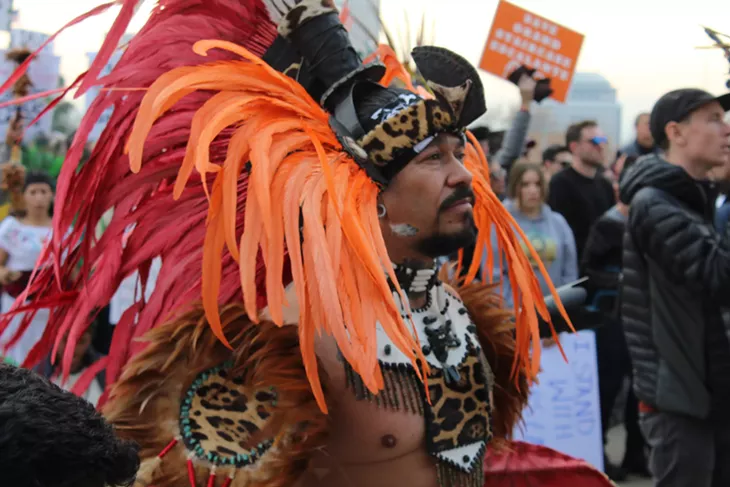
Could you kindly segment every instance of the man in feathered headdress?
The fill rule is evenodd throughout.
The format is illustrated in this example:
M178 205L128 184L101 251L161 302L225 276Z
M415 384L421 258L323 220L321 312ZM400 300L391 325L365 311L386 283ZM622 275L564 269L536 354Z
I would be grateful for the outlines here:
M391 73L378 63L362 64L330 0L170 0L162 1L103 83L105 89L87 114L59 178L54 237L23 300L32 295L36 307L55 307L45 335L26 363L31 366L63 339L67 342L63 367L67 373L76 340L126 276L138 270L144 287L153 259L163 260L154 291L146 301L144 290L117 325L109 358L92 366L73 386L78 392L104 366L111 389L104 412L124 436L139 442L143 460L138 485L173 486L315 485L480 487L484 482L483 459L487 445L499 446L512 432L539 364L537 312L548 316L537 281L513 231L514 223L489 188L485 157L464 128L484 112L484 94L477 72L462 58L444 49L423 46L412 53L424 83L417 88L403 75L399 88L386 86ZM504 311L491 286L473 283L480 255L464 281L452 287L440 280L433 259L478 240L477 249L486 249L495 226L515 290L516 314ZM113 105L115 110L89 161L77 165L87 132L103 111ZM106 46L117 44L136 2L126 0ZM110 207L116 210L105 232L97 241L92 230ZM101 56L86 75L80 90L92 85L104 60Z

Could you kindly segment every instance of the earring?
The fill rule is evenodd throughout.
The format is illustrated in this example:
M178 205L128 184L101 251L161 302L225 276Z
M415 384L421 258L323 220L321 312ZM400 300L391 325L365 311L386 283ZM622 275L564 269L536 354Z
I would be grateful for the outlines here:
M377 209L378 207L378 218L382 218L381 219L385 217L387 213L387 210L383 203L379 204L378 203Z

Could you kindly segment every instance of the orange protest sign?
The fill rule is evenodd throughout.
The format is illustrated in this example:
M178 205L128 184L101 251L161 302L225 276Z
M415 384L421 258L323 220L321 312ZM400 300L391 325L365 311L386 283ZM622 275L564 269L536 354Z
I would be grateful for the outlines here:
M583 35L503 0L500 0L480 64L481 69L506 79L513 71L523 64L537 70L536 77L549 77L554 91L552 98L563 103L566 99L583 41Z

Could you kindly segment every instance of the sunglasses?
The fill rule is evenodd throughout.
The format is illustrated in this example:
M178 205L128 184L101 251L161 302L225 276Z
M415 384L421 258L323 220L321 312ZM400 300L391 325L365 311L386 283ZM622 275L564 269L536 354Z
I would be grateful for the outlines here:
M588 141L597 146L598 146L602 144L606 144L608 141L607 137L603 136L597 136L590 139Z

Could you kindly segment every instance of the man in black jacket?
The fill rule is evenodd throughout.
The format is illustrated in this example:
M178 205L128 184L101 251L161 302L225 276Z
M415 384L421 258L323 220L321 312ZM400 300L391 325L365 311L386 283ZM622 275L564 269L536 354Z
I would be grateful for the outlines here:
M589 234L581 261L581 274L590 278L588 283L592 292L589 299L592 305L602 313L603 325L596 330L596 348L599 378L599 394L604 442L606 434L611 425L611 420L615 405L627 378L631 378L631 364L620 318L620 302L618 295L622 275L623 241L629 207L620 202L603 214L593 225ZM629 473L649 477L645 455L645 442L639 427L638 402L633 391L629 390L625 404L623 417L626 433L624 456L620 467L612 465L606 457L603 470L613 481L623 481ZM619 183L623 181L629 169L637 159L631 155L627 160L619 177Z
M651 155L639 161L629 170L620 188L620 199L630 206L623 256L622 319L633 367L635 393L640 402L641 424L646 440L652 448L650 467L658 487L678 486L715 487L730 485L730 346L727 326L723 322L721 308L730 304L730 242L717 234L713 226L714 194L706 176L712 168L723 164L730 153L730 126L723 119L730 107L730 93L717 98L701 90L684 89L667 93L654 106L650 122L653 137L664 152L662 156Z

